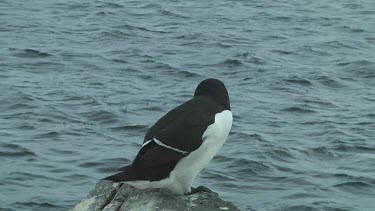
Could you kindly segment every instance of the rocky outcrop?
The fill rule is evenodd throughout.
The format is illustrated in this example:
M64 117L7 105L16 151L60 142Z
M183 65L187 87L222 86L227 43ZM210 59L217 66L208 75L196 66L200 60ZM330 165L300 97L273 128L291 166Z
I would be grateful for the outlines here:
M153 211L157 210L170 211L212 211L217 210L236 211L238 210L232 203L223 201L218 195L217 193L207 192L199 192L189 195L183 195L181 196L175 195L164 189L149 189L139 190L125 184L113 183L106 181L100 181L96 186L94 190L91 191L87 198L83 200L72 209L69 211L148 211Z

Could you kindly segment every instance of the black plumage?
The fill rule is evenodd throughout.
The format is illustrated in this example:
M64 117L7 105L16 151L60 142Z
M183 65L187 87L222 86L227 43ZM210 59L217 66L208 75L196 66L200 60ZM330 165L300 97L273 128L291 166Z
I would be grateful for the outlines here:
M193 98L170 111L161 118L149 129L144 138L144 145L135 158L132 164L119 169L117 169L123 172L104 178L104 180L110 180L115 182L143 180L152 181L160 180L166 178L173 169L179 160L199 148L204 140L202 137L208 126L214 123L216 114L226 110L230 110L229 97L226 89L223 83L216 79L206 79L199 84L196 90ZM157 143L155 139L165 145L170 147L169 149ZM181 151L174 150L170 148L177 149ZM179 152L184 151L185 153Z

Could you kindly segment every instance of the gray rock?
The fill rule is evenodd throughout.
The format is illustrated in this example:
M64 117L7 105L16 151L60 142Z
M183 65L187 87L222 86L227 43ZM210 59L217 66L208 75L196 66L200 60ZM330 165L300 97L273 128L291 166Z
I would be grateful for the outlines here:
M82 201L69 211L148 211L152 211L156 210L167 211L212 211L216 210L229 211L239 211L232 203L223 201L218 195L217 193L207 192L200 192L189 195L175 195L164 189L146 189L142 190L136 189L131 186L125 184L113 183L106 181L99 181L96 185L95 189L91 191L87 198Z

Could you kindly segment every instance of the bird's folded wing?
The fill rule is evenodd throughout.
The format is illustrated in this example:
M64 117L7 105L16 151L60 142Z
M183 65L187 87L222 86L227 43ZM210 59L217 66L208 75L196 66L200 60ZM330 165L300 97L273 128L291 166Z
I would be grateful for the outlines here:
M147 168L179 162L177 161L186 156L191 152L199 148L203 141L202 136L208 125L212 124L214 118L209 116L197 113L193 113L189 117L169 122L163 127L159 128L159 130L155 131L150 130L145 137L150 137L149 144L147 140L133 162L132 166L138 168ZM154 136L150 136L151 133Z
M169 121L164 125L153 132L152 127L145 136L150 140L155 138L164 144L171 147L184 151L191 152L199 148L203 141L202 138L203 134L209 125L215 122L214 121L215 116L201 113L197 112L192 112L183 118Z
M132 164L132 167L137 168L143 168L141 169L149 168L177 163L180 159L186 156L186 154L180 153L165 147L158 145L156 142L152 141L143 147L137 155Z

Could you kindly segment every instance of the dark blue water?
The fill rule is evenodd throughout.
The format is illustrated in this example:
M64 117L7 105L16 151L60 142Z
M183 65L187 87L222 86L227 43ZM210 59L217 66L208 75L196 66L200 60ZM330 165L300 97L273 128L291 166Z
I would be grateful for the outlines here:
M197 84L205 78L212 77L222 79L228 87L234 118L233 128L226 143L211 163L197 178L194 185L204 184L243 210L375 210L375 4L374 0L313 1L305 0L273 1L231 1L219 0L197 1L160 0L150 1L53 1L42 0L27 1L0 0L0 210L66 210L80 201L94 186L98 179L113 173L116 168L131 162L141 145L144 134L151 125L166 112L191 97Z

